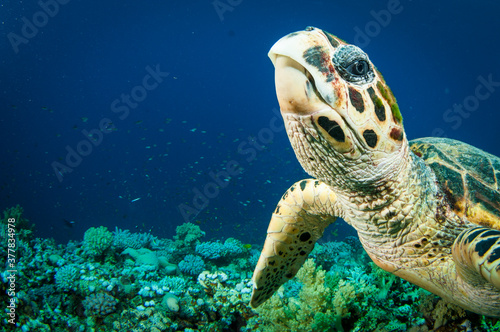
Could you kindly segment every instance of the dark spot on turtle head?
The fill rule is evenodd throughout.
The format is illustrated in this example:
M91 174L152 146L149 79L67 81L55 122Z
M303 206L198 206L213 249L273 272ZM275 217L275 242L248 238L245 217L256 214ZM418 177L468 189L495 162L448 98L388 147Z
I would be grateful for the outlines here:
M421 248L421 244L417 243L413 246L415 246L415 248Z
M288 273L284 276L289 279L293 278L294 274L293 276L293 273Z
M311 234L308 232L304 232L306 233L302 233L299 238L300 240L304 242L309 240L311 238Z
M377 82L377 87L381 95L389 105L393 116L393 119L398 123L402 123L402 117L398 106L395 98L392 92L389 87L384 84L380 81Z
M364 109L364 102L361 93L352 87L349 87L349 96L351 103L354 107L359 113L363 113Z
M368 129L363 132L363 136L366 142L369 147L374 148L377 144L378 139L377 135L373 130L369 129Z
M304 180L300 182L300 185L301 191L304 191L306 187L307 181Z
M324 116L320 116L318 119L318 124L333 138L337 141L340 142L345 142L345 135L342 129L339 124L335 121L330 120L328 117Z
M327 50L322 46L315 46L308 49L303 53L303 57L307 63L317 68L321 73L327 73L329 70L326 65L330 61Z
M390 137L395 140L400 141L402 141L404 134L403 130L402 130L398 128L392 128L391 132L390 133ZM418 156L421 157L421 156L422 155Z
M385 109L384 105L382 101L377 95L372 87L370 87L369 89L368 87L368 92L373 103L376 116L381 121L385 121L386 119Z
M300 255L303 256L305 256L307 254L306 251L300 251Z

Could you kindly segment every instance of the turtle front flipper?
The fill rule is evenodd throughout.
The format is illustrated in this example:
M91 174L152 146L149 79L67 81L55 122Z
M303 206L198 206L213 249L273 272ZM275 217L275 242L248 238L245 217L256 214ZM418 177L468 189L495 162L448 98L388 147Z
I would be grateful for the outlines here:
M308 179L296 183L289 188L278 204L272 216L268 229L268 234L258 262L253 275L253 291L250 304L254 309L271 297L276 290L283 284L294 277L314 247L315 243L323 234L324 229L336 220L338 213L337 195L323 182L313 179Z
M471 285L479 285L488 282L498 289L500 289L500 231L493 229L479 226L472 228L461 233L455 241L452 250L453 256L457 266L457 271L460 277L466 282Z

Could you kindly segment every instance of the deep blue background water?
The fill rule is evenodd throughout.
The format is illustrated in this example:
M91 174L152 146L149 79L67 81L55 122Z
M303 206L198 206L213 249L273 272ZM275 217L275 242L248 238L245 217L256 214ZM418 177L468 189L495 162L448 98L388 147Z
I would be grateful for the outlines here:
M495 1L400 1L399 12L381 23L376 20L377 13L388 8L394 1L217 1L227 6L224 12L215 10L213 1L71 1L60 5L53 17L41 14L42 6L34 1L3 1L1 5L0 105L2 109L0 124L1 155L0 208L21 204L30 220L37 225L37 236L52 236L61 242L81 238L87 228L100 225L151 232L160 238L173 236L175 227L186 221L179 209L180 204L194 208L195 193L214 181L209 172L222 172L229 162L238 164L239 174L232 176L199 214L188 214L187 219L199 223L210 238L237 237L247 242L262 243L272 210L291 183L307 176L296 160L284 131L270 133L268 129L278 107L274 90L273 67L267 56L268 49L282 36L310 25L320 27L350 42L360 44L383 74L398 99L409 139L439 134L462 140L500 156L499 121L500 88L496 87L467 118L445 112L476 92L480 76L500 83L499 3ZM169 73L126 114L114 107L125 107L120 95L140 92L148 67ZM66 165L67 148L75 150L79 147L93 147L70 173L57 174L51 165L54 161ZM108 133L93 144L82 132L98 128L101 121L107 122ZM36 33L23 26L35 20L40 27ZM248 150L254 136L262 150ZM76 221L72 229L64 228L63 218ZM354 234L347 226L339 224L340 234ZM365 32L368 38L361 38L359 31ZM326 238L333 238L329 229Z

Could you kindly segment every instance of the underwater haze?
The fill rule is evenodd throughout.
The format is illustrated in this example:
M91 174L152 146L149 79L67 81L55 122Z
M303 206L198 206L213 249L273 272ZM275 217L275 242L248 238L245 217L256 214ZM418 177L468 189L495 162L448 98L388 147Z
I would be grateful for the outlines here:
M383 75L397 99L408 139L435 136L457 139L500 157L500 19L500 3L494 1L296 1L211 0L207 1L94 1L64 0L4 1L0 5L1 32L0 85L0 140L3 146L0 161L0 208L21 211L27 225L35 225L29 241L39 241L24 253L35 259L37 250L52 250L46 261L53 266L37 287L54 287L34 294L25 291L23 303L36 302L57 289L62 295L52 303L70 303L59 310L70 312L72 323L64 326L60 317L38 315L18 309L16 328L32 331L54 328L83 331L90 327L121 331L140 330L138 326L105 319L130 309L128 302L135 301L128 321L150 319L136 312L155 306L150 301L163 301L170 312L156 330L197 330L203 320L207 331L246 331L264 329L266 318L249 323L253 313L241 303L234 307L247 313L235 319L231 310L221 304L217 316L192 317L182 308L208 306L209 299L194 294L217 293L214 285L233 280L232 288L247 289L250 277L272 213L284 192L296 181L309 177L299 165L285 131L275 91L274 68L266 53L279 38L310 26L321 28L364 50ZM71 299L72 286L62 283L80 273L91 282L93 273L110 261L103 258L90 267L86 264L105 251L92 252L84 237L90 231L95 236L124 238L136 233L142 248L113 243L118 267L123 250L137 263L140 249L163 251L166 263L156 262L156 269L175 264L183 271L174 277L148 276L148 271L132 276L109 271L93 277L114 280L107 283L78 285L78 295ZM327 229L321 241L325 255L344 250L355 263L368 264L355 241L356 231L341 221ZM416 310L406 314L415 320L402 320L404 309L390 318L395 331L423 324L427 317ZM315 331L363 329L353 313L350 320L339 314L333 328L313 324ZM227 243L226 256L203 252L203 243ZM411 290L398 279L387 286L400 295ZM244 260L237 275L218 268L237 261ZM189 231L197 234L194 242L179 244L188 231L178 227L191 227ZM344 256L321 264L327 272L334 263L350 261ZM287 296L298 296L303 286L289 285ZM186 299L190 281L201 288ZM183 290L167 298L166 293L175 286ZM295 330L294 325L276 326L276 330ZM106 309L94 309L93 302L106 303ZM486 93L478 96L477 90L487 82ZM176 256L173 248L194 257ZM163 239L173 239L171 245L162 247ZM340 249L328 241L344 241ZM64 271L60 258L71 263ZM398 303L401 307L412 304L410 299ZM199 279L205 269L214 274ZM370 331L390 322L378 322ZM55 242L41 244L50 237Z
M133 1L84 2L72 0L60 5L53 16L44 21L36 15L42 10L38 3L7 1L2 4L1 104L3 108L0 133L4 148L1 160L1 203L5 208L20 203L29 219L36 223L37 235L54 237L60 242L80 238L87 227L100 225L153 232L161 236L172 235L176 226L189 220L201 224L213 236L244 236L250 241L261 241L270 215L283 192L296 181L307 176L297 162L281 124L274 88L274 69L266 54L271 46L284 35L311 26L317 26L361 47L382 73L398 100L408 139L438 135L458 139L500 156L498 121L499 90L494 86L489 97L462 114L453 111L453 106L474 93L481 77L500 81L500 48L497 35L500 25L496 16L500 7L495 1L467 2L438 2L400 1L400 12L378 23L374 14L387 8L388 2L258 2L253 1L209 2L152 1L145 4ZM237 162L237 174L228 178L218 192L209 185L215 182L211 175L224 171L230 161ZM208 184L210 197L193 202ZM34 31L25 25L35 18L41 21ZM70 230L65 229L63 219L76 221ZM151 71L158 71L159 77L144 81ZM91 136L102 124L105 134ZM140 87L145 83L151 85L148 90Z

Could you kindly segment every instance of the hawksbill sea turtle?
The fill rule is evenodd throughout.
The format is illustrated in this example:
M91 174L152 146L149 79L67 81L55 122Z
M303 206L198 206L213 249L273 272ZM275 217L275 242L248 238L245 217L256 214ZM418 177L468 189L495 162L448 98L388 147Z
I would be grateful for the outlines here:
M304 170L314 178L300 181L291 186L282 197L272 215L263 249L253 275L253 290L250 305L255 308L271 297L281 285L295 276L327 226L340 217L355 229L364 248L372 260L381 268L415 284L465 309L484 315L500 317L500 159L467 144L447 138L423 138L408 142L403 128L402 119L396 100L381 75L361 49L316 27L284 36L271 48L269 55L275 67L276 92L291 145Z

